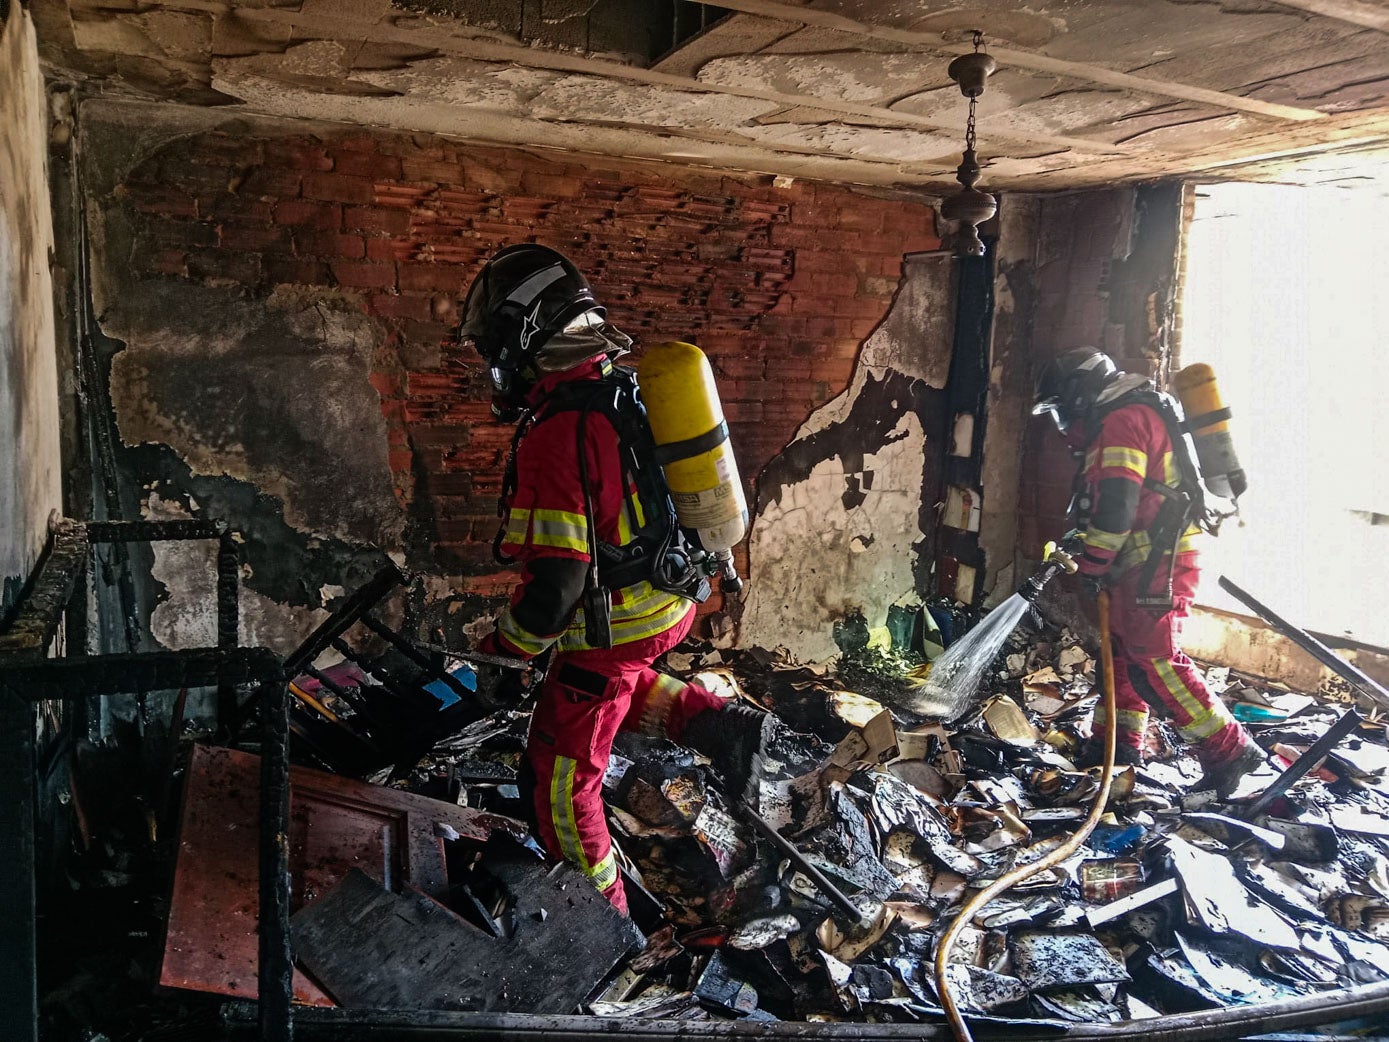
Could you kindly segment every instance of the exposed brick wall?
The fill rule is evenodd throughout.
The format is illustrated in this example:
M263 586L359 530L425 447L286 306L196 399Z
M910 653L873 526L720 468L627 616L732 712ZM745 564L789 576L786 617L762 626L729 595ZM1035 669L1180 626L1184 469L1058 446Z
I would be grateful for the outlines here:
M508 243L533 239L567 252L589 277L615 324L641 340L687 339L705 348L717 373L741 467L749 484L812 411L845 388L861 343L886 311L898 281L902 255L939 246L930 206L871 198L845 189L798 183L787 189L684 172L658 173L651 168L604 169L594 162L544 160L520 151L467 147L432 137L353 132L293 136L241 132L183 136L149 154L116 190L137 218L132 264L146 277L228 286L259 297L281 284L336 287L358 295L363 309L382 323L387 335L372 376L389 429L391 465L402 507L410 512L413 563L468 577L467 587L491 593L503 583L490 559L495 497L511 429L492 423L480 365L446 343L458 299L484 258Z

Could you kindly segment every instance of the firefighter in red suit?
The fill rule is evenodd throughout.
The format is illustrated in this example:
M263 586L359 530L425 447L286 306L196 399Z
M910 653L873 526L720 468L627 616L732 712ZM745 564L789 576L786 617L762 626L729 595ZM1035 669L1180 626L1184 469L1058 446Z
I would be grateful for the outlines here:
M1118 371L1109 356L1091 347L1070 350L1048 363L1039 380L1034 413L1049 413L1081 463L1071 509L1082 551L1077 560L1083 588L1093 598L1101 588L1109 588L1119 764L1139 764L1150 706L1171 717L1180 736L1192 746L1206 773L1206 782L1226 797L1242 777L1263 763L1266 756L1219 698L1211 693L1196 667L1180 648L1180 631L1196 592L1199 576L1197 544L1201 531L1193 504L1199 501L1199 476L1177 428L1174 408L1145 377ZM1083 750L1082 761L1096 763L1102 752L1097 737ZM1094 719L1097 734L1105 722L1103 706Z
M652 663L684 639L693 621L702 578L662 579L630 566L607 588L595 584L594 549L601 546L600 565L635 545L652 509L638 493L614 419L600 406L610 398L615 360L632 342L607 322L585 279L563 255L539 245L524 244L500 250L481 270L464 303L459 337L473 344L490 366L497 418L520 424L503 490L504 524L498 538L499 557L520 565L521 581L480 650L528 659L552 652L532 720L527 755L538 832L549 854L575 864L617 909L626 912L626 900L600 794L613 740L620 729L666 737L711 755L717 768L730 772L746 769L768 734L769 718L652 668ZM607 613L606 626L593 624Z

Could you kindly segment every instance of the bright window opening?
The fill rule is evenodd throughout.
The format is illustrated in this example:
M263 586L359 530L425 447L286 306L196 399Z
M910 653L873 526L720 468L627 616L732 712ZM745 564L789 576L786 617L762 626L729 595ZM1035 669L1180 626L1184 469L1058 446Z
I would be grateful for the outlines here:
M1232 184L1199 187L1189 236L1180 364L1211 363L1231 408L1237 449L1251 485L1241 502L1243 525L1229 521L1218 539L1204 541L1201 603L1242 613L1249 611L1218 588L1215 577L1224 573L1291 621L1311 630L1389 647L1389 421L1389 198L1369 190Z

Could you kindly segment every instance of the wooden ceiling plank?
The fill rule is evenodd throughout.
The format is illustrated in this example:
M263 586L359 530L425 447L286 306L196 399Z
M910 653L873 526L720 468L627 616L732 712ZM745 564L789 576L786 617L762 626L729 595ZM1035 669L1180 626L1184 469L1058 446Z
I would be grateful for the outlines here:
M1325 114L1315 110L1245 98L1239 95L1175 82L1132 75L1098 66L1052 58L1024 50L990 45L987 49L1001 64L1127 90L1183 100L1290 122L1305 122L1325 119ZM943 41L938 33L923 32L869 24L839 14L772 0L719 0L720 6L743 13L779 18L884 41L893 42L943 55L963 54L973 49L967 44L953 44ZM1295 0L1295 5L1343 5L1353 0Z
M756 88L708 83L686 76L668 74L607 60L472 37L442 36L443 26L435 33L400 28L389 24L305 15L292 9L238 7L235 15L251 20L290 24L298 31L333 40L390 40L425 47L458 57L616 79L686 91L742 97L786 106L811 107L850 117L872 117L901 127L928 130L955 136L963 136L963 122L936 120L869 104L859 104L811 95L788 94ZM998 132L991 138L1037 147L1110 155L1139 155L1143 150L1116 146L1108 142L1055 135ZM161 0L161 6L174 8L186 0Z
M1389 33L1389 6L1370 0L1271 0L1277 5L1383 32Z

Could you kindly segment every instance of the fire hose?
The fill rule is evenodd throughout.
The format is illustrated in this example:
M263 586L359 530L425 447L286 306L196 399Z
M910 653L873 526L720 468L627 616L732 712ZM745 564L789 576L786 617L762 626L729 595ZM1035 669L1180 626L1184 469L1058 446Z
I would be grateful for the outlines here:
M950 953L962 930L991 900L1018 884L1041 872L1054 867L1071 856L1090 835L1104 813L1111 789L1116 754L1116 714L1109 618L1109 594L1102 590L1097 598L1103 699L1105 714L1104 759L1099 787L1088 815L1076 831L1059 846L1038 860L1014 868L966 901L939 941L934 968L936 989L957 1042L973 1042L973 1037L958 1007L947 980Z

